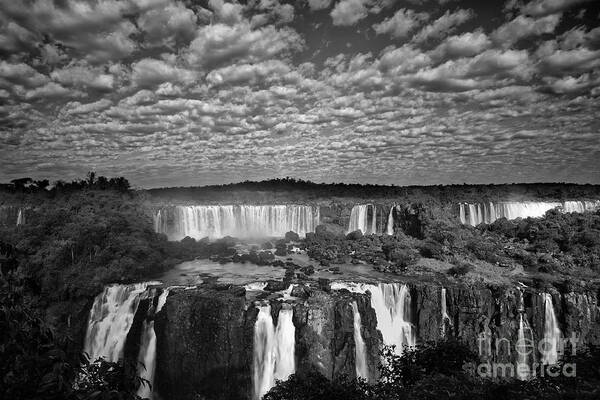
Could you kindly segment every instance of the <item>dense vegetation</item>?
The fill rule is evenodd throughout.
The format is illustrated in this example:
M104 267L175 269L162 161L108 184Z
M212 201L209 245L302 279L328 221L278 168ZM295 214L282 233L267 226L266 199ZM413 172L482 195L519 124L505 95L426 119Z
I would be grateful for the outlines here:
M158 201L173 203L191 201L230 201L248 203L270 201L308 201L318 199L330 199L336 197L368 199L384 198L423 203L437 203L467 201L492 201L524 198L529 200L536 199L553 199L596 198L600 197L600 185L583 185L563 183L552 183L468 185L399 186L334 183L330 184L318 183L290 178L284 178L253 182L248 181L239 183L198 187L184 187L149 189L147 192Z
M402 356L395 355L389 349L384 352L385 363L381 366L379 379L374 383L342 377L331 381L316 372L302 376L292 375L287 381L281 381L264 396L263 400L424 400L429 399L436 400L453 399L460 400L483 399L505 400L542 398L548 400L571 399L600 399L600 374L597 366L600 361L600 351L594 348L581 352L561 363L576 363L577 377L561 376L553 378L539 372L537 378L526 381L520 381L515 379L495 380L480 377L476 374L474 366L478 361L477 355L470 351L467 346L455 341L444 341L437 343L427 343L410 350L406 349Z
M418 213L417 229L406 229L406 233L399 229L393 236L383 235L364 235L359 231L345 235L321 229L313 234L308 234L305 243L308 254L323 265L365 262L372 264L380 271L403 273L422 257L438 259L454 265L449 274L464 275L473 269L473 262L482 261L510 269L518 266L530 274L547 273L564 276L580 276L600 271L600 212L564 213L554 210L549 211L544 218L530 218L513 220L499 219L492 224L473 227L461 224L453 215L425 211ZM422 205L416 205L416 209L422 209Z

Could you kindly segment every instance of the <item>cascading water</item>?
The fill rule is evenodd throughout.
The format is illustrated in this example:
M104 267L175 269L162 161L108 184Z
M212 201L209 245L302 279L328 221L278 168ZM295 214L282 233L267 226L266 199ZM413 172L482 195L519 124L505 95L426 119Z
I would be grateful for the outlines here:
M531 367L530 358L532 357L534 344L531 329L526 318L523 298L523 294L519 289L519 307L518 311L519 315L519 324L517 341L515 345L515 349L517 353L517 362L515 368L517 378L521 380L528 380L531 376ZM525 337L528 335L529 339Z
M275 380L285 380L295 372L295 328L293 324L293 310L284 305L278 316L278 323L275 328L271 314L271 305L257 305L259 311L255 322L254 333L253 379L254 387L254 398L258 400L275 385Z
M24 219L23 212L21 208L19 208L17 218L16 225L18 226L24 224Z
M356 376L365 379L369 379L368 367L366 355L366 348L361 330L362 326L362 322L357 303L354 300L351 304L353 315L353 331L355 346L355 366Z
M145 319L143 323L138 362L140 365L138 368L138 375L147 381L138 387L137 395L143 398L152 399L154 379L156 363L156 334L154 328L154 316L160 312L165 304L171 288L167 288L159 296L155 310L152 313L153 305L153 301L150 301L148 313L151 320Z
M117 285L107 286L102 293L95 298L90 314L84 347L84 351L88 354L91 361L103 357L106 361L115 362L122 358L125 342L139 304L141 294L145 292L149 284L154 284L151 282L126 285Z
M577 212L594 211L600 208L600 200L596 201L576 201L554 202L541 202L529 201L519 202L477 203L459 203L459 216L461 223L476 226L482 223L489 224L500 218L514 219L531 217L538 218L543 216L548 211L557 207L564 212Z
M414 347L416 343L416 332L412 323L411 308L411 299L408 287L407 285L398 283L380 283L379 285L360 283L353 283L333 282L330 287L334 290L345 289L357 293L363 293L370 292L371 306L375 311L377 319L377 329L382 333L384 344L390 346L395 346L395 353L400 355L405 347Z
M359 230L364 234L372 234L377 233L376 222L376 207L372 204L365 204L361 205L356 205L352 208L349 222L348 233ZM371 210L371 217L369 221L369 210Z
M391 235L395 234L394 233L394 217L393 213L395 208L395 205L391 207L388 217L386 229L386 234Z
M445 337L446 333L447 324L451 325L451 321L450 317L447 312L447 301L446 297L447 293L447 289L442 287L441 292L441 317L440 332L442 337Z
M544 347L542 353L542 364L556 364L558 360L558 354L560 350L561 340L561 331L558 324L553 305L552 296L548 293L542 293L541 295L544 300Z
M215 239L230 236L242 238L281 237L291 230L301 236L305 236L307 232L314 232L320 220L319 208L303 205L202 205L200 206L177 206L173 208L173 227L168 224L166 210L159 210L155 215L154 225L157 232L167 234L170 240L179 240L187 236L197 239L206 238Z

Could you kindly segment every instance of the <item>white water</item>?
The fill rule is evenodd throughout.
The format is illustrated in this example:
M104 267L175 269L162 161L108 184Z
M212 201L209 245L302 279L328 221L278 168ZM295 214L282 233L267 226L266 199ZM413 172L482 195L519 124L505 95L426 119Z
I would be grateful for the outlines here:
M248 291L263 291L266 287L268 284L268 282L254 282L244 285L245 290Z
M552 296L548 293L542 293L541 295L544 300L544 307L545 311L544 315L544 350L542 353L542 364L556 364L558 360L558 354L560 349L561 331L558 324L553 305Z
M253 378L255 399L260 400L275 384L275 380L285 380L295 372L295 328L293 324L293 310L289 308L281 308L278 317L278 323L276 327L273 322L270 305L259 305L257 319L255 323L254 332Z
M90 314L84 347L84 351L90 356L90 362L102 357L107 361L115 362L122 358L126 338L131 326L138 307L141 294L145 292L149 282L127 285L117 285L107 286L102 293L95 298Z
M173 210L174 226L170 228L166 220L166 212L158 211L154 218L155 230L168 235L170 240L179 240L187 236L197 239L206 238L215 239L230 236L241 238L283 237L286 232L292 231L301 236L305 236L307 232L313 232L320 221L319 208L301 205L199 205L197 206L176 206Z
M136 394L142 398L152 399L156 362L156 336L154 328L154 316L149 322L146 318L143 323L138 360L141 364L138 368L138 376L147 380L147 382L141 384ZM158 314L162 309L165 304L171 288L166 288L160 295L158 299L154 315ZM149 307L149 315L154 304L151 300Z
M524 312L520 312L519 321L518 339L515 347L517 352L517 358L516 375L519 380L527 380L530 376L530 365L529 361L532 350L531 346L532 338L526 339L527 332L531 332L528 322L524 316ZM527 368L521 367L518 366L527 366Z
M353 331L355 346L355 366L356 376L365 379L369 380L368 366L366 356L366 348L362 334L361 330L362 324L361 318L356 301L352 301L351 305L353 313Z
M600 200L596 201L576 201L554 202L541 202L529 201L519 202L477 203L473 204L469 203L459 203L459 215L461 223L476 226L482 223L489 224L500 218L514 219L532 217L536 218L541 217L548 211L557 207L564 212L577 212L592 211L600 209Z
M395 346L395 353L399 355L402 354L404 347L414 347L416 343L416 332L411 320L411 298L407 285L398 283L381 283L377 285L361 283L353 283L333 282L331 285L332 290L346 289L352 292L361 293L366 293L368 290L371 294L371 305L376 314L377 320L377 329L382 333L384 344L390 346Z
M394 217L393 212L396 206L395 205L391 207L388 217L386 229L386 233L389 235L393 235L394 233Z
M348 233L359 230L364 234L372 234L377 233L376 224L376 207L372 204L366 204L362 205L356 205L352 208L349 222ZM371 218L369 221L369 210L371 210Z
M446 326L447 324L451 324L451 319L447 312L447 300L446 298L447 292L446 288L442 288L441 291L441 318L440 333L443 338L446 334Z
M18 226L23 224L24 222L24 218L23 213L21 208L19 208L18 213L16 224Z

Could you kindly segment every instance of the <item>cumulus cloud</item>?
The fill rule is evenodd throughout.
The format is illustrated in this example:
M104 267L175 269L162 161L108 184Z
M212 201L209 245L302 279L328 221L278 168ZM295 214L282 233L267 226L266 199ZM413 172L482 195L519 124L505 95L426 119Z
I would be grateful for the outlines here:
M369 0L342 0L336 4L330 14L334 25L343 26L350 26L367 17L368 13L368 6L370 2Z
M594 0L533 0L520 7L523 13L529 15L536 17L544 16L556 13L567 9L578 4L588 3Z
M492 39L496 42L505 47L509 47L521 39L532 36L538 36L545 33L553 33L559 22L560 22L561 16L560 14L556 14L536 19L521 15L497 28L491 35Z
M146 58L132 64L132 73L131 78L134 84L139 87L149 87L166 82L179 82L185 84L190 84L195 80L196 76L194 72L174 66L162 60Z
M388 34L394 37L399 38L405 37L412 31L420 26L425 21L430 17L427 13L419 13L412 10L403 8L399 10L391 17L386 19L380 23L373 25L374 30L378 34Z
M112 90L114 85L114 79L113 75L104 73L102 69L88 66L90 65L80 64L78 65L72 65L61 68L55 69L50 75L52 79L64 85L70 86L83 87L87 87L100 90Z
M187 41L191 40L196 29L197 18L193 11L179 2L166 4L163 8L153 8L140 15L137 20L138 26L145 35L144 39L150 45L175 46L177 41Z
M187 60L193 65L203 66L219 64L224 61L249 61L256 62L278 56L285 56L304 47L304 40L292 29L286 27L278 28L272 25L255 29L251 29L250 23L246 22L232 26L218 23L202 27L198 30L195 38L190 44L187 56Z
M331 0L308 0L308 2L310 9L314 11L317 10L321 10L329 7L331 3Z
M491 46L491 42L487 35L480 30L472 32L466 32L462 34L449 37L439 44L433 52L438 59L446 59L453 58L468 57L476 55L487 49Z
M63 108L63 112L71 115L82 114L88 114L94 112L98 112L106 109L112 105L111 101L107 99L102 99L95 102L87 103L83 104L79 102L70 102Z
M425 27L412 38L416 42L423 42L432 39L437 39L445 37L454 31L458 26L463 24L474 16L474 12L471 10L460 9L454 12L447 11L440 17Z

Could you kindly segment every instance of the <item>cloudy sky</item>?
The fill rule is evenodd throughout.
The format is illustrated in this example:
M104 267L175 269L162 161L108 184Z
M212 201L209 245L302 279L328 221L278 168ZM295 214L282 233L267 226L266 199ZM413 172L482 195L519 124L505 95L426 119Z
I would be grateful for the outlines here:
M124 175L138 187L210 184L289 176L321 182L412 184L565 181L600 183L600 2L596 0L463 0L255 0L237 4L219 0L0 0L0 182L23 176L70 179L94 170L103 175Z

